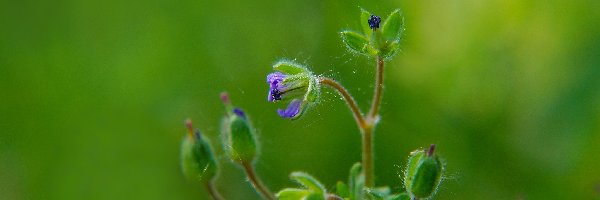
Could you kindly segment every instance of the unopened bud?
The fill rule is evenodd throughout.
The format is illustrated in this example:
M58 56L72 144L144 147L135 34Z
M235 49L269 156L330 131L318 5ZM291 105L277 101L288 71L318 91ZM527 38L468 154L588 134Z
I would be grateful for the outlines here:
M443 165L440 161L438 156L434 154L435 146L432 144L427 152L419 150L412 152L408 160L408 165L406 169L404 182L406 189L413 197L420 198L427 198L433 195L441 181L441 177L443 172Z
M210 143L206 139L202 137L199 130L194 131L192 127L191 120L187 120L186 125L188 129L188 134L184 138L182 142L181 149L181 164L184 175L190 179L197 180L205 181L209 181L215 177L217 173L217 167L212 150Z

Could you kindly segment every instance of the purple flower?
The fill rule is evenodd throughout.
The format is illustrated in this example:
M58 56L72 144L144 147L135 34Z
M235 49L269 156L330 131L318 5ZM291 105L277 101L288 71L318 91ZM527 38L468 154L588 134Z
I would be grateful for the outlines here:
M284 74L280 72L276 72L269 74L267 77L267 83L271 84L270 85L270 88L268 96L268 101L273 102L277 100L281 100L282 91L285 91L285 86L283 85L283 81L287 76Z
M313 75L310 71L300 64L290 61L284 61L286 60L276 63L273 68L277 71L267 75L266 81L269 85L269 88L267 100L270 102L281 102L279 101L289 102L286 108L277 110L278 114L283 118L296 119L300 116L310 103L314 103L318 97L319 91L317 77Z
M370 28L374 30L374 31L378 28L379 28L380 23L381 21L381 17L373 15L371 15L367 22L368 22Z

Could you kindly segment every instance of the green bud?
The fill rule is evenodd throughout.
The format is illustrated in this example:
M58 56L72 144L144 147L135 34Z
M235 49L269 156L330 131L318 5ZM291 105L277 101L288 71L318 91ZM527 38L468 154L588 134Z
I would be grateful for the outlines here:
M441 181L441 177L443 172L443 165L438 156L434 154L435 145L432 144L427 152L421 150L417 150L411 153L405 173L404 183L407 191L414 197L419 198L427 198L433 195Z
M217 167L216 162L214 158L210 144L206 139L202 137L199 130L197 130L194 132L191 124L191 120L187 120L186 124L188 129L188 134L184 138L181 145L181 165L184 175L190 179L196 180L200 180L204 182L210 181L216 176L217 172Z
M257 147L254 130L243 112L239 108L234 108L229 115L224 118L223 121L222 131L226 152L229 158L234 162L240 163L244 162L251 163L256 158Z

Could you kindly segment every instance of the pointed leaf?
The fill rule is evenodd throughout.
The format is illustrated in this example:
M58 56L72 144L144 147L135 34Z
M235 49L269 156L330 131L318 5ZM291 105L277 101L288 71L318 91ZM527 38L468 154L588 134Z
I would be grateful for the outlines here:
M343 182L342 181L338 181L336 185L336 191L337 195L338 195L345 198L349 197L349 189L347 185Z
M350 172L349 183L350 195L350 199L362 199L363 194L364 180L364 176L362 173L362 167L360 163L356 163L351 167Z
M373 31L370 27L368 23L368 21L370 17L371 13L366 10L362 8L361 9L360 24L362 28L364 33L367 37L367 39L370 38L370 37L373 32Z
M369 41L362 35L352 31L344 31L340 33L342 38L343 42L349 51L360 54L369 55L368 47L369 43Z
M385 21L382 28L383 35L385 39L390 41L399 40L400 37L404 29L403 19L401 13L399 9L397 9L390 14Z
M326 190L322 184L314 178L308 174L303 172L293 172L290 176L291 178L306 187L311 191L314 193L324 194Z
M300 200L310 194L309 190L290 188L285 188L276 194L278 200Z

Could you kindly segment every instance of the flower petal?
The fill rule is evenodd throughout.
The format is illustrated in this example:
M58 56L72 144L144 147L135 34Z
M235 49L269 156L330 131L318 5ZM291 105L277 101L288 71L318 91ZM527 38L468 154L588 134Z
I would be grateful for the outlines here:
M275 101L276 100L281 100L280 93L281 88L281 84L286 76L288 76L280 72L275 72L270 74L267 77L267 82L270 86L267 100L271 102Z
M299 114L302 107L302 101L298 99L295 99L291 101L288 106L285 110L279 109L277 111L279 115L283 118L294 118Z

